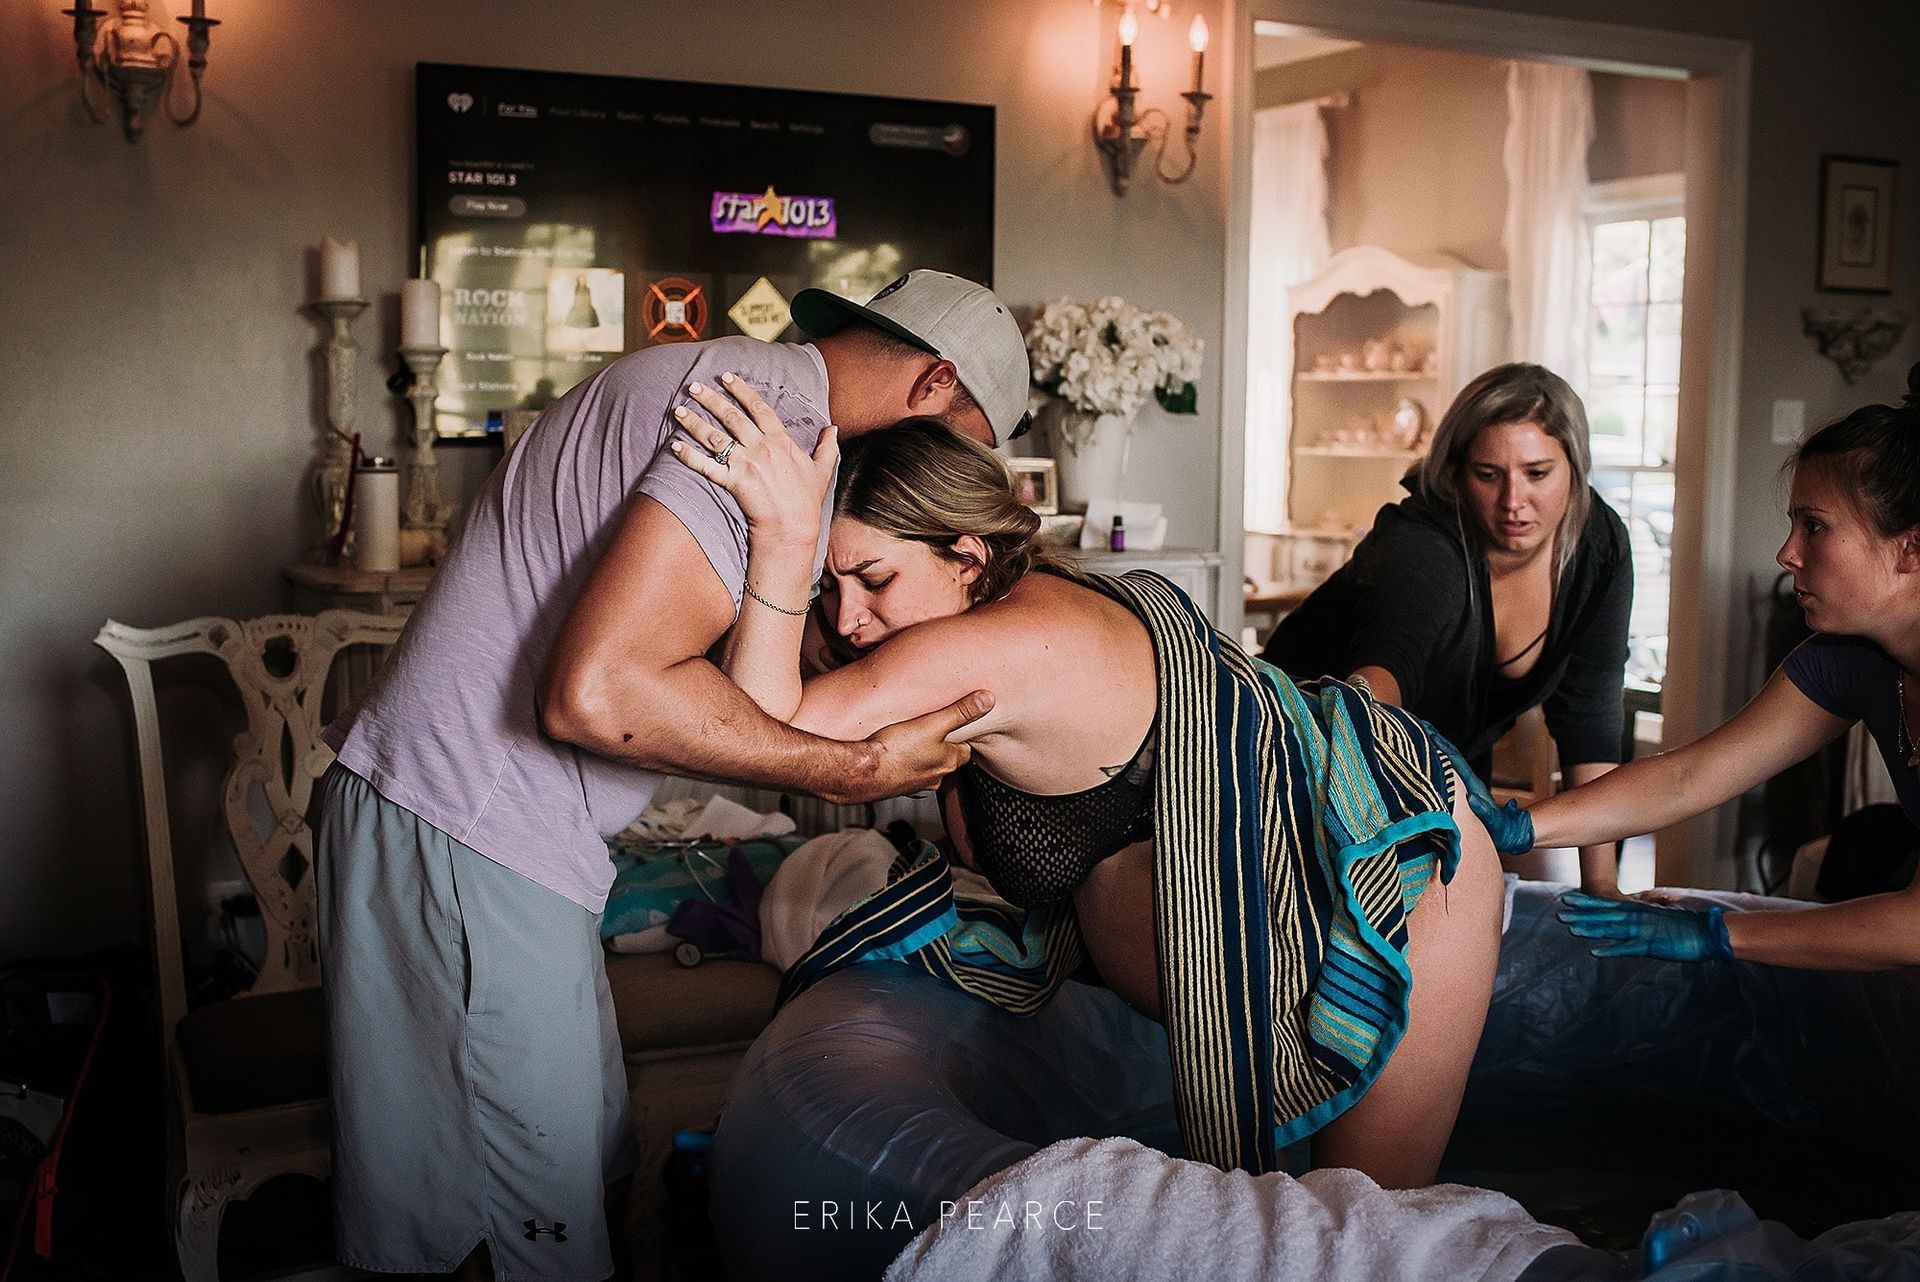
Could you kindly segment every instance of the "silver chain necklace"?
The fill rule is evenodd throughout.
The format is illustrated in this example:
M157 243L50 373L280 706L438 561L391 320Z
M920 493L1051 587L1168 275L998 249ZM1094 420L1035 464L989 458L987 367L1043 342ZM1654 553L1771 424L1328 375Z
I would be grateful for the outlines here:
M1907 705L1904 689L1905 670L1899 668L1896 679L1896 692L1897 730L1896 737L1897 753L1903 757L1906 767L1920 772L1920 748L1917 748L1909 731Z

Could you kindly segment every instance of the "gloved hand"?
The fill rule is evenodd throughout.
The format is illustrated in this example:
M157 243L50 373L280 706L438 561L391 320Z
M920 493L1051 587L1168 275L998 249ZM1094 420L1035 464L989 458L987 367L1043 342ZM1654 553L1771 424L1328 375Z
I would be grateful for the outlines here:
M1519 805L1518 801L1510 799L1504 805L1495 807L1491 794L1469 792L1469 806L1487 829L1497 852L1503 855L1520 855L1534 849L1535 833L1530 813Z
M1502 855L1519 855L1531 850L1534 844L1534 830L1530 815L1511 799L1504 807L1497 806L1487 786L1471 768L1458 748L1434 727L1422 719L1420 723L1443 753L1448 757L1467 791L1469 806L1488 830L1496 850Z
M1646 956L1669 961L1694 962L1735 959L1720 905L1696 909L1663 906L1639 901L1607 899L1574 891L1561 896L1562 909L1556 916L1577 937L1608 941L1590 950L1595 957Z

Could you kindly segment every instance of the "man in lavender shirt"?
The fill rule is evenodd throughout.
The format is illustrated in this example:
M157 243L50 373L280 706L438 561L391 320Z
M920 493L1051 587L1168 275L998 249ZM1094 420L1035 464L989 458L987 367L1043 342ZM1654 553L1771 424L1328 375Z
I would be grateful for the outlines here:
M704 657L743 609L804 609L743 592L747 541L738 505L667 451L688 384L740 377L761 394L809 450L830 421L847 437L927 414L989 444L1014 436L1026 423L1027 360L1017 323L989 290L941 272L913 271L862 307L814 289L795 297L795 319L814 341L794 346L734 338L646 349L615 362L553 404L488 479L455 546L364 700L326 732L339 757L325 783L315 851L334 1113L336 1234L342 1260L363 1269L537 1279L603 1279L614 1269L601 1193L634 1164L621 1057L597 929L613 871L603 842L644 808L664 772L728 779L855 803L928 788L967 756L945 737L989 708L986 692L853 744L816 738L769 719Z

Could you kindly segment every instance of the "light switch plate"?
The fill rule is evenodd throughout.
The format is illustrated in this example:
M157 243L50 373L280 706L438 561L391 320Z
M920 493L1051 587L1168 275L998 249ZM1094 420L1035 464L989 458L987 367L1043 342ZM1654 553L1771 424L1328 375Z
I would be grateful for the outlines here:
M1772 405L1771 442L1777 445L1792 445L1798 443L1805 426L1805 402L1800 400L1775 400Z

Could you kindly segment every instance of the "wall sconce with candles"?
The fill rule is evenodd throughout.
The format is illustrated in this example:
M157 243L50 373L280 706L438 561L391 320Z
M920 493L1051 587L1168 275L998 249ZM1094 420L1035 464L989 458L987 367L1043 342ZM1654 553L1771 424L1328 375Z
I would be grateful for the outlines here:
M1141 87L1134 82L1132 50L1140 29L1131 4L1124 8L1118 26L1119 56L1117 77L1107 97L1096 107L1092 121L1093 141L1108 165L1110 180L1116 195L1125 195L1140 155L1150 143L1157 145L1153 170L1169 186L1186 181L1197 164L1197 144L1204 109L1211 96L1203 88L1204 57L1210 35L1204 17L1196 14L1189 28L1189 41L1193 54L1193 79L1191 89L1179 95L1189 103L1184 134L1186 153L1185 165L1173 172L1166 168L1167 141L1173 125L1165 112L1156 107L1136 112L1135 101ZM1160 0L1149 7L1164 16L1169 6Z
M74 7L60 11L74 20L74 39L81 80L81 98L91 118L104 124L107 115L88 87L97 82L101 97L109 95L118 106L128 141L138 139L158 100L177 125L190 125L201 111L201 80L206 67L211 28L220 22L205 16L205 0L192 0L191 16L176 19L187 27L187 60L191 83L191 106L184 115L175 113L168 90L179 61L179 44L171 34L154 26L149 15L149 0L115 0L117 13L91 7L91 0L74 0Z

